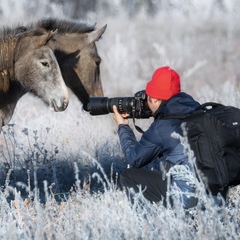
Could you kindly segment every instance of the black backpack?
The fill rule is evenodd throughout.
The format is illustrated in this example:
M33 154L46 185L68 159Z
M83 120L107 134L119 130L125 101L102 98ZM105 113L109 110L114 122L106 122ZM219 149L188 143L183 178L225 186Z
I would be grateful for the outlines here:
M199 106L196 110L188 114L178 115L171 115L163 117L162 119L166 119L173 118L182 119L185 124L189 144L195 155L196 159L196 165L204 177L202 179L214 195L215 193L223 191L230 186L235 186L240 184L240 109L230 106L226 106L216 103L209 102Z

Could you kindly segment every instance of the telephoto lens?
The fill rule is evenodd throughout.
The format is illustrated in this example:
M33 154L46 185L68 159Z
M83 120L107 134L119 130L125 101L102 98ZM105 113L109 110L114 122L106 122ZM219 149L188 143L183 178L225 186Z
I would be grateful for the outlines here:
M101 115L111 113L109 112L113 113L113 107L115 104L117 108L120 113L131 113L132 111L132 109L135 105L135 98L133 97L118 97L114 98L102 97L90 97L90 100L88 104L87 105L87 112L88 110L91 115Z

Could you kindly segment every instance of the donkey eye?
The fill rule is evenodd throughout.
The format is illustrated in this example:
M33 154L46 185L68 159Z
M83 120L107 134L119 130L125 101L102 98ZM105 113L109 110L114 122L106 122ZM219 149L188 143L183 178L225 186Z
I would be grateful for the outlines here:
M41 62L42 65L46 67L50 67L49 63L47 62Z

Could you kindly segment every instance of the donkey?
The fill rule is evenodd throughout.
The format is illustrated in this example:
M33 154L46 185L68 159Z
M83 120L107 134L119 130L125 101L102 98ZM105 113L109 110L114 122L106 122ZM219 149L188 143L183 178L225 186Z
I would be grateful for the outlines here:
M6 125L11 119L18 100L25 94L29 92L43 100L43 102L55 111L62 111L66 109L68 105L68 91L61 74L60 68L53 52L47 44L54 36L57 32L49 31L42 29L21 32L20 34L19 29L10 31L9 29L1 32L0 35L0 133L3 125Z
M89 101L89 96L103 96L103 92L100 74L100 66L101 60L96 47L95 42L99 40L106 29L106 25L99 29L95 29L95 25L91 25L81 21L74 21L49 18L47 19L43 19L24 27L24 26L18 28L19 31L26 31L30 29L35 29L42 28L49 32L57 30L57 33L48 41L47 45L53 50L59 64L64 80L66 84L83 104L83 108L86 110L86 106Z

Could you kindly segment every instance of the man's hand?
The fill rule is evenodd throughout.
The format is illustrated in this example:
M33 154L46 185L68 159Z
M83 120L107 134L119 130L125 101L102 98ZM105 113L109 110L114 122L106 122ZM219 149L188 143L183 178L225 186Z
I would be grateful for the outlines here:
M125 118L127 117L130 115L127 113L120 114L118 111L116 106L114 104L113 108L114 114L113 118L118 125L121 124L127 124L129 123L128 119Z

